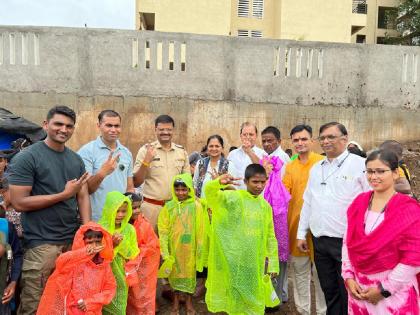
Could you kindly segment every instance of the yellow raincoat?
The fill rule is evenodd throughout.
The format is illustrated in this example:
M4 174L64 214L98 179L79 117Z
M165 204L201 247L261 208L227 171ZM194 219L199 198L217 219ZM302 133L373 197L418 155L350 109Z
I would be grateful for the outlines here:
M196 282L196 271L202 271L203 267L207 265L208 241L208 237L207 232L209 223L209 219L205 202L195 197L191 175L189 174L181 174L174 177L173 184L176 179L181 179L189 189L188 199L182 201L178 201L172 183L172 191L173 199L167 202L160 212L158 220L158 227L162 258L165 260L174 260L173 266L168 278L170 284L173 289L184 292L191 293L195 292Z
M279 265L277 243L273 226L272 210L270 206L261 195L256 197L244 190L220 190L225 187L217 179L207 183L204 189L208 204L212 211L212 220L209 234L210 242L208 261L208 272L206 300L208 308L211 312L226 312L230 314L264 314L265 305L265 290L264 281L266 258L268 262L267 273L279 273Z
M133 226L128 223L132 215L131 199L116 190L107 194L101 218L98 223L108 232L112 235L115 233L119 233L123 235L123 239L118 246L114 247L114 258L111 265L117 284L116 294L112 302L103 308L103 314L116 315L125 315L128 295L128 286L126 282L125 267L126 261L133 259L139 254L139 250L137 242L136 232ZM127 203L127 213L124 219L122 220L120 228L115 228L115 220L118 209L124 204L122 203Z

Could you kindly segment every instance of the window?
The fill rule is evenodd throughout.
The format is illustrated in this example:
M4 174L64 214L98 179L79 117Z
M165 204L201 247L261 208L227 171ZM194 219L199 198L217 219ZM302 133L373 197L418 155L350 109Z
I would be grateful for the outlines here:
M264 0L253 0L253 17L261 19L262 17L263 19L263 12L264 4Z
M366 43L366 36L364 35L356 35L356 43Z
M142 30L154 30L155 28L155 13L151 13L139 12L140 18L140 25L139 29Z
M392 7L379 7L378 10L378 28L381 29L396 29L396 22L395 20L397 16L397 10L399 9Z
M248 17L249 15L249 0L238 0L238 17Z
M238 37L248 37L249 35L249 31L247 30L238 30Z
M252 30L251 33L251 37L261 38L262 36L262 31L256 30Z

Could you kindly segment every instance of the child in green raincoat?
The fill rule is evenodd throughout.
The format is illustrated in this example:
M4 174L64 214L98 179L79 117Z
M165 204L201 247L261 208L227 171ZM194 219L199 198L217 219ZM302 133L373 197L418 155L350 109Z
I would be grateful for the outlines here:
M126 280L125 266L127 261L135 258L139 253L137 242L136 232L133 226L128 223L132 215L131 199L116 190L107 194L104 206L102 212L102 216L99 223L104 229L112 235L114 250L114 257L111 266L117 285L116 294L111 303L103 307L103 314L108 315L125 315L128 296L128 286Z
M222 190L230 185L234 185L237 179L226 173L218 178L207 183L204 188L209 207L212 209L212 220L209 235L208 276L206 284L207 290L205 298L209 312L225 312L229 314L264 314L265 306L274 306L269 304L278 299L270 288L267 284L271 285L271 281L266 281L267 277L266 273L272 276L278 274L279 270L278 248L273 225L272 210L261 194L264 189L267 178L265 169L260 164L250 164L245 171L245 183L248 190ZM267 290L270 296L267 301Z
M209 219L205 202L195 197L192 179L190 174L182 174L176 176L173 181L172 188L173 199L166 203L159 214L158 223L158 227L161 250L161 254L164 261L163 266L167 266L169 262L173 262L171 269L166 270L168 278L171 288L175 291L172 310L171 314L179 314L179 298L181 294L186 294L186 307L188 315L195 314L192 302L192 296L196 287L196 271L202 271L203 267L207 265L207 231L209 223Z

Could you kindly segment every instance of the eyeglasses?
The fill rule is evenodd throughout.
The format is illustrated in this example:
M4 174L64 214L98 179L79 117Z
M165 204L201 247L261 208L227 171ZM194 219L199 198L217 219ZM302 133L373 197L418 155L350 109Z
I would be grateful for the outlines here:
M333 141L345 135L342 134L340 135L330 135L322 136L318 137L318 141L321 142L326 141L324 140Z
M382 176L388 171L393 171L390 169L367 169L363 172L370 176L374 175L374 174L378 176Z

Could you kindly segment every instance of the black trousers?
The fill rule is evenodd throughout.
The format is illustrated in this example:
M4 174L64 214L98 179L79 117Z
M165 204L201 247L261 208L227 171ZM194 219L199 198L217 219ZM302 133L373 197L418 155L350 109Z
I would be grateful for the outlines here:
M348 300L347 291L345 287L344 282L341 276L341 257L343 238L338 238L322 236L318 238L313 237L314 251L314 257L320 283L322 289L324 293L327 306L327 315L348 315Z

